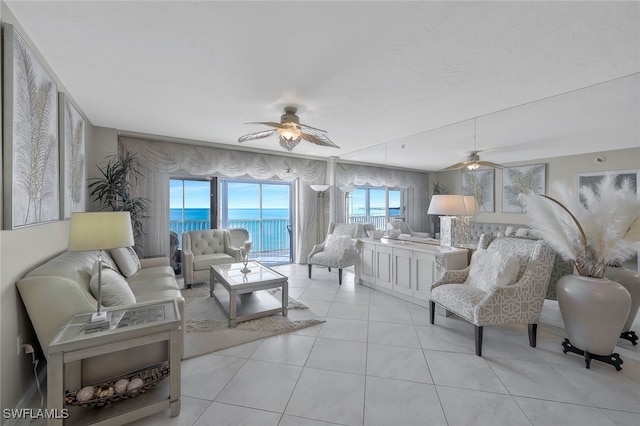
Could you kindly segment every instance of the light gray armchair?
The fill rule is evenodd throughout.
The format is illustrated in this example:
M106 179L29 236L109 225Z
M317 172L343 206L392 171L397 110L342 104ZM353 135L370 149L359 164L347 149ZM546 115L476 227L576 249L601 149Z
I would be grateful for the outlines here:
M332 267L338 268L338 274L339 284L342 285L342 269L355 264L357 256L354 239L363 237L364 228L362 223L350 223L352 224L330 222L326 239L323 243L315 245L308 256L308 274L311 279L313 264L327 267L330 272Z
M536 332L553 264L556 256L550 247L540 240L533 240L505 237L495 239L487 234L483 234L480 239L478 249L473 255L469 266L462 270L445 271L440 279L433 284L430 294L430 323L434 324L436 304L452 312L475 326L475 337L476 355L481 356L483 327L489 325L528 324L529 342L531 347L536 347Z
M213 229L189 231L182 234L182 267L185 286L190 289L193 283L204 282L209 280L211 265L240 262L241 258L240 250L232 246L230 242L229 230Z

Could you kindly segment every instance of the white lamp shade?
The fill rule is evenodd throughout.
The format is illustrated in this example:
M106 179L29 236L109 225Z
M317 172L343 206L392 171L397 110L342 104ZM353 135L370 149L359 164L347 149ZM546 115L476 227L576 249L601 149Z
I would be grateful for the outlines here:
M463 196L464 203L465 205L466 215L468 216L472 216L477 215L479 211L476 198L475 196Z
M349 193L353 192L356 188L353 186L341 186L340 189L342 192Z
M318 184L314 185L310 185L311 189L317 192L323 192L329 189L330 185L321 185Z
M118 211L116 212L94 212L72 213L70 224L70 229L68 247L68 251L81 251L104 250L116 248L133 246L135 244L132 229L130 215L129 211Z
M467 214L463 197L462 195L434 195L431 199L430 205L427 213L431 215L444 215L463 216Z

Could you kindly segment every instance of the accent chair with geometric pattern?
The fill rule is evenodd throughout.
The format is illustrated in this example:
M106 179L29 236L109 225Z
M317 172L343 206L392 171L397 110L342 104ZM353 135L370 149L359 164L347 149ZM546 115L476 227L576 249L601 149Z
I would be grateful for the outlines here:
M474 252L469 266L462 270L445 270L440 279L433 284L430 294L430 323L434 324L436 304L442 307L474 325L476 354L481 357L482 351L483 326L522 324L528 324L529 344L535 348L537 328L550 277L556 254L552 249L541 240L524 239L507 237L496 238L488 234L483 234L480 238L478 249Z

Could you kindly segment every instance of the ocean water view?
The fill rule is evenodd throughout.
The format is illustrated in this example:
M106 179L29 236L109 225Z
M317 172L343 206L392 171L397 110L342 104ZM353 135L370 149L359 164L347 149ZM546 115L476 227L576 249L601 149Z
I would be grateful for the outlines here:
M170 221L191 221L210 220L210 209L202 208L189 208L185 209L173 208L170 211ZM228 220L241 219L256 219L260 218L260 209L244 208L240 209L228 209ZM289 209L262 209L262 219L289 219Z

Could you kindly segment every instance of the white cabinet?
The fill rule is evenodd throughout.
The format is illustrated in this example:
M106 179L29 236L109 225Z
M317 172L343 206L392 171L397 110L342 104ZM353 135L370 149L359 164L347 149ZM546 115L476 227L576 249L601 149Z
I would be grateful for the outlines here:
M392 288L392 247L379 245L376 245L374 271L375 269L375 284L382 287L390 289Z
M385 239L380 240L371 240L363 239L358 242L358 248L360 253L356 269L356 282L366 285L420 304L428 301L431 286L440 276L444 269L464 269L467 265L467 250L455 248L442 248L436 245Z
M405 294L412 297L415 286L415 273L412 260L412 251L406 249L394 248L392 249L393 259L393 268L392 290Z

